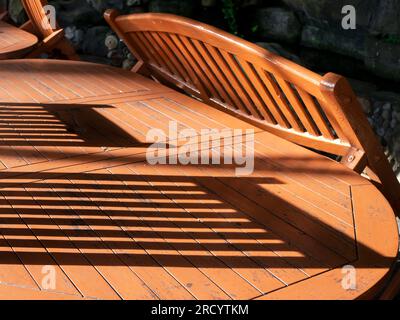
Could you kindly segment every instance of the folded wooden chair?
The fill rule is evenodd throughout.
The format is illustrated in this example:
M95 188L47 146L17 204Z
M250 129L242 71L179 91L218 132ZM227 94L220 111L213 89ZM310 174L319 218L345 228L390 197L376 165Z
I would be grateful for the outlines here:
M13 33L11 37L16 38L15 43L18 39L17 48L24 48L24 50L13 50L8 47L8 54L4 55L3 59L18 58L35 58L44 53L51 53L56 52L62 57L72 60L79 60L79 56L75 52L75 50L69 41L65 37L64 30L57 26L53 29L44 9L48 2L44 0L21 0L29 19L27 22L20 27L20 31L16 30L17 28L10 25L3 27L7 29L7 33ZM33 34L37 38L35 42L32 38ZM6 17L6 12L3 13L3 18ZM27 33L22 33L24 31Z
M50 24L43 7L47 5L47 0L22 0L23 5L29 18L28 22L24 24L21 28L25 30L28 30L38 36L39 40L39 44L37 46L27 57L28 58L36 57L41 54L46 52L47 53L57 50L61 53L61 55L71 60L79 60L79 58L70 42L65 37L64 30L57 26L54 30Z

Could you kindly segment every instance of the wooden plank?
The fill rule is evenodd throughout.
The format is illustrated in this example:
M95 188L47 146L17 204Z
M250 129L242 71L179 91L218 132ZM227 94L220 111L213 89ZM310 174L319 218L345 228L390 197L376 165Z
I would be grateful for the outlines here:
M81 296L61 294L50 292L45 291L33 290L21 287L16 286L12 286L0 284L0 295L3 300L47 300L45 301L52 300L83 300ZM90 300L89 298L84 300Z
M84 296L89 297L93 297L109 299L118 297L115 293L92 266L87 261L80 250L73 245L70 238L65 236L65 234L60 227L54 223L46 209L41 206L30 193L35 191L34 184L28 188L16 188L24 193L20 200L16 199L12 199L8 200L12 208L14 208L19 215L29 217L33 208L39 210L46 220L45 225L35 225L28 222L27 225L38 240L42 241L56 239L63 242L65 247L64 251L57 248L46 248L51 255L64 272ZM39 261L35 263L43 266L42 261L42 254L38 255ZM92 286L91 283L96 283L96 286ZM46 193L48 189L44 189Z
M251 259L240 250L229 242L229 238L225 238L221 230L213 228L202 222L196 214L197 209L202 209L211 210L219 201L211 198L207 199L207 203L199 203L198 199L188 196L183 199L175 199L173 195L170 195L163 192L164 183L168 185L174 182L167 180L166 182L149 181L150 185L159 192L160 202L169 204L179 212L181 212L180 217L185 218L189 217L193 219L191 225L187 226L178 219L174 224L188 234L196 234L196 232L206 232L210 234L208 239L198 239L194 238L201 246L210 251L210 253L217 257L233 270L240 275L256 288L262 292L272 291L285 285L284 283L262 268L257 264L255 260ZM154 170L153 166L139 164L131 167L137 174L143 174L157 177L161 172ZM214 243L218 243L218 249L213 248Z
M135 210L131 208L127 199L131 199L132 197L129 187L125 182L118 179L119 171L125 178L130 171L126 168L119 167L106 170L96 171L96 175L101 176L105 174L109 178L96 180L97 187L106 184L109 189L105 192L121 206L114 209L102 208L137 244L138 248L137 254L143 254L138 261L131 260L131 264L137 271L141 275L146 279L146 284L154 290L161 299L169 299L173 298L180 299L187 296L183 292L190 292L196 299L229 299L229 296L205 276L191 265L189 261L168 243L168 239L164 239L159 232L153 231L152 226L153 221L150 217L156 217L164 221L156 212L150 210L141 212L139 216L135 214ZM117 187L120 193L111 192L112 187ZM143 235L148 234L148 237L140 237L137 231L140 231ZM167 251L173 256L162 254ZM176 288L177 283L180 283L180 288ZM117 211L116 215L113 211Z
M38 40L36 36L18 28L14 26L8 24L3 21L0 21L0 32L1 36L0 41L0 59L8 59L21 57L28 52L37 44Z
M186 258L199 270L227 293L233 299L247 299L258 295L259 291L257 290L220 260L211 253L194 239L192 235L184 233L185 235L185 240L190 244L191 250L194 254L186 254ZM174 208L172 204L167 203L163 205L157 205L157 206L150 201L150 205L155 207L156 211L162 216L166 218L167 228L174 230L180 233L184 231L175 223L169 222L168 217L168 210L161 210L164 208ZM128 181L124 182L129 186L130 189L135 190L138 186L133 182ZM173 248L177 247L176 250L185 255L184 251L178 249L175 241L170 242ZM152 186L149 181L144 180L144 181L140 183L146 186ZM132 166L128 168L132 170ZM131 174L135 173L133 170ZM174 211L179 210L175 208Z
M359 254L358 260L349 264L355 269L355 287L349 289L342 285L347 283L344 278L348 273L340 267L329 272L315 277L305 282L302 282L284 289L262 297L262 299L319 299L372 299L377 297L390 273L392 264L393 264L398 253L398 232L393 211L387 201L381 194L375 192L378 190L371 184L352 186L354 209L355 223L357 227L357 238ZM376 241L378 236L382 241Z
M21 279L17 282L1 281L4 283L15 284L19 284L24 278L21 274L17 273L15 269L19 266L23 266L35 282L34 286L44 290L53 291L67 294L80 295L79 291L75 288L73 284L60 267L56 263L54 259L46 248L44 243L39 238L35 236L31 229L31 216L21 211L17 211L11 206L15 199L21 199L22 195L17 197L11 195L19 192L7 191L3 191L1 198L4 207L3 212L7 209L7 213L2 214L1 221L4 229L3 234L4 239L10 246L14 250L19 262L14 262L14 265L10 271L11 275L17 274ZM55 287L47 287L45 279L46 274L49 274L54 275L54 283ZM16 237L11 231L9 235L6 230L11 230L14 228L21 233ZM12 264L12 260L6 259L3 263Z
M59 194L52 186L53 183L65 182L65 180L47 180L46 182L50 189L43 194L37 201L41 208L47 212L52 219L52 210L60 207L66 210L66 214L63 222L58 224L58 227L65 232L70 240L79 251L94 267L104 279L111 288L123 299L151 299L155 298L154 293L149 290L146 286L107 246L101 238L80 217L81 210L88 209L92 209L86 203L79 191L74 189L70 190L70 196L73 200L60 198ZM91 239L95 242L95 246L91 248L80 247L80 240ZM93 285L89 279L87 279L87 286ZM97 210L98 208L94 203L93 205Z
M242 252L268 271L275 277L287 285L302 280L308 276L304 270L298 269L290 263L290 258L285 260L286 256L291 254L296 255L295 249L288 246L284 241L276 239L276 245L274 243L274 236L271 232L261 225L233 207L222 198L199 185L195 187L201 195L195 196L192 191L187 191L187 182L195 182L190 178L185 171L173 166L164 166L160 167L154 167L158 175L167 177L170 182L184 190L179 193L180 198L192 200L194 202L199 202L206 208L203 210L190 210L191 215L196 219L206 224L209 228L216 228L215 232L222 236L231 245ZM213 208L212 205L207 206L207 202L203 199L208 198L224 204L224 209ZM174 176L179 178L174 181ZM167 197L170 194L165 192ZM298 256L303 256L300 252ZM277 247L281 249L275 249Z

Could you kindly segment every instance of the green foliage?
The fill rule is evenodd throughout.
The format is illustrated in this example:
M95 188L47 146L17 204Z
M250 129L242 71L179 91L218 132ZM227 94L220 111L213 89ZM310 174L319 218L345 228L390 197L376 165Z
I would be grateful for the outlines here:
M383 37L383 41L387 43L394 44L400 44L400 36L398 35L392 34L388 34L390 35L386 35Z
M227 21L230 32L236 35L238 35L239 32L238 27L238 22L237 20L239 8L239 0L222 0L222 9L224 16L225 20Z
M256 24L251 28L252 33L254 33L254 34L258 32L259 28L259 26L260 25Z

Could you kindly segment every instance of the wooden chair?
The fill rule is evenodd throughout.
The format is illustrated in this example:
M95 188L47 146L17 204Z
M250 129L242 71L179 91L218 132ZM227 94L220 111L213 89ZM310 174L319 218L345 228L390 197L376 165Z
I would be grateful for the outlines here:
M156 14L144 14L124 16L119 17L117 11L110 10L105 13L105 18L112 28L127 45L139 61L132 71L155 78L163 83L188 93L217 108L224 110L288 140L315 150L340 156L342 164L360 174L365 173L381 189L396 211L400 214L400 185L391 168L380 144L371 128L351 87L344 77L330 73L322 77L248 42L212 27L187 19L170 15Z
M38 36L40 41L38 45L27 57L28 58L36 57L42 53L58 50L62 55L71 60L78 60L80 59L72 45L65 37L64 30L58 27L54 31L49 21L43 8L47 4L47 0L22 0L22 3L29 18L29 21L20 28L31 31Z
M75 52L75 50L69 41L64 37L64 30L57 26L55 30L52 28L43 7L47 5L47 1L41 0L21 0L29 19L27 22L20 27L20 29L36 36L39 41L33 46L28 47L29 51L22 56L25 58L34 58L43 53L47 53L58 52L63 57L73 60L79 60L79 56ZM15 52L14 57L11 53L6 56L6 58L21 58L20 52ZM4 12L2 16L6 17L6 12Z

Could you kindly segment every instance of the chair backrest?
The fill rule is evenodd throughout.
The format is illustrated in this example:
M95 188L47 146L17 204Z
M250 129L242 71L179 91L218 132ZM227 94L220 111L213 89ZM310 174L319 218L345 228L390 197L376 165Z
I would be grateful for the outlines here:
M257 123L262 127L297 143L335 154L346 154L351 145L351 132L347 131L342 122L337 120L336 111L329 107L324 96L323 77L255 45L217 29L192 20L171 15L153 14L137 14L112 18L107 18L114 29L129 47L138 59L143 62L152 75L169 84L185 90L206 102L228 110Z
M38 33L44 38L50 36L54 31L46 14L44 7L48 4L46 0L22 0L23 6L30 20Z
M320 151L342 156L342 163L360 173L368 166L372 171L373 179L386 184L390 198L395 202L396 209L400 209L400 202L397 191L400 195L400 187L378 141L373 132L351 87L345 78L331 73L322 76L249 42L218 29L193 20L168 14L150 13L119 16L117 10L107 10L104 17L112 28L125 43L139 61L133 70L153 77L167 85L183 90L206 103L233 114L262 128L295 143Z

